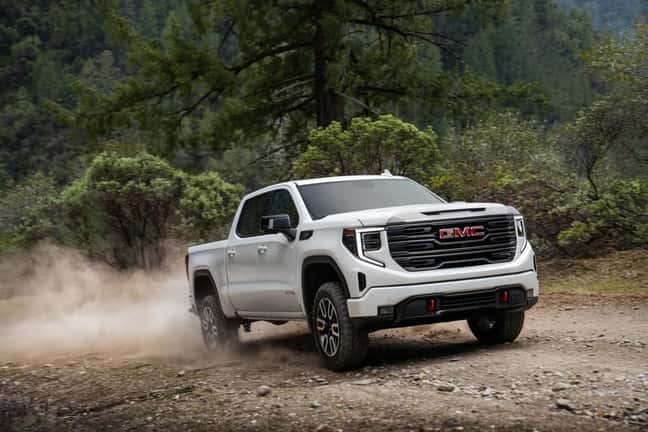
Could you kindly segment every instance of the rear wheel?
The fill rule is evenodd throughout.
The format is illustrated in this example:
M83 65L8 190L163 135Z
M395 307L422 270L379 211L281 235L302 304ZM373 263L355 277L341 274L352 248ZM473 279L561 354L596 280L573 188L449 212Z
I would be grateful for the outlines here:
M216 295L207 295L199 301L198 310L201 323L201 329L204 343L208 351L213 352L222 352L228 349L234 348L238 343L238 328L239 326L237 322L226 318L222 311L219 300Z
M523 310L516 312L507 312L487 314L472 317L467 320L472 333L481 343L490 344L497 344L509 342L513 342L519 335L523 327L525 314Z
M317 349L324 364L327 368L336 371L348 370L360 366L365 359L368 348L368 331L354 325L349 316L345 297L338 282L328 282L321 285L316 294L311 312L311 324Z

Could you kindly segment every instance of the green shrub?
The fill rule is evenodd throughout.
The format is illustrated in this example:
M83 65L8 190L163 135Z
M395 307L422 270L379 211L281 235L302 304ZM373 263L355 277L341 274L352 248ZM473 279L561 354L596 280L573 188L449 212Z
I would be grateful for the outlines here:
M227 183L216 173L212 172L199 175L186 177L184 191L178 206L179 224L177 229L179 237L190 238L194 241L206 241L226 236L230 227L231 221L243 194L243 187Z
M35 173L24 181L0 196L0 253L22 248L44 238L52 235L55 229L49 210L51 206L51 200L56 192L54 181L49 177L41 173Z
M648 180L636 178L625 180L619 180L609 183L601 193L599 198L585 202L583 206L578 209L575 219L567 229L562 230L558 236L558 241L560 245L575 253L585 250L624 249L640 247L648 248Z
M124 155L113 152L104 152L96 157L90 164L83 177L64 189L56 201L56 208L66 232L61 236L67 243L84 250L93 258L102 259L120 268L134 267L153 268L161 265L165 256L165 241L172 237L206 240L212 234L222 234L221 227L230 222L241 194L240 187L226 183L215 173L190 176L174 168L164 160L144 152L133 155Z
M334 122L326 128L315 129L310 134L308 148L293 162L293 176L300 178L320 177L336 175L365 174L378 174L388 168L393 174L404 175L420 180L425 179L436 167L439 160L439 154L436 142L436 134L431 130L420 131L415 126L392 115L384 115L375 120L364 118L354 118L346 130L340 123Z

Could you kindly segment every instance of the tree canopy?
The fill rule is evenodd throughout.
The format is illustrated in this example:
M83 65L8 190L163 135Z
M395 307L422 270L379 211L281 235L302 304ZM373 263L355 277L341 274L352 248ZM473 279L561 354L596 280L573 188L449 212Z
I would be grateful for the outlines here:
M243 191L292 178L390 171L415 178L450 199L496 201L516 205L527 217L527 227L542 254L594 253L611 248L641 247L646 242L645 231L648 136L647 28L643 2L602 0L424 0L413 2L389 0L156 0L28 0L0 3L0 199L0 251L27 248L44 238L71 245L121 268L160 264L167 241L208 241L223 235Z

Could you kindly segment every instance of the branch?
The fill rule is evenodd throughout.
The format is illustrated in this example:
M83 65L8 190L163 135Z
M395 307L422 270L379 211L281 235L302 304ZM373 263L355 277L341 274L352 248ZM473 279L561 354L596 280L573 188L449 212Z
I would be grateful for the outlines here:
M221 54L221 52L227 42L229 38L233 33L234 26L235 24L235 20L233 19L231 20L230 20L229 24L218 47L218 53Z
M183 118L195 110L195 108L212 95L216 92L220 91L220 95L225 89L211 89L193 103L187 107L185 107L171 113L173 115L181 114L180 118Z
M262 160L280 151L296 146L305 142L307 141L303 140L298 140L298 141L281 146L275 148L251 161L248 165L249 166L253 165Z
M363 102L358 99L340 92L336 91L335 94L342 97L347 99L361 106L371 113L378 115L382 114L381 113L373 109L369 106Z
M357 87L360 92L372 92L387 93L391 94L402 95L406 93L403 89L393 88L384 88L376 86L368 85L364 86Z
M440 47L444 47L441 43L430 39L428 36L436 37L451 41L458 44L464 45L464 43L458 40L437 32L413 31L405 30L397 26L384 23L385 22L371 21L363 19L352 19L348 22L355 24L371 27L379 28L398 35L404 38L414 38L425 41Z
M263 51L248 59L236 66L226 67L226 69L236 74L241 72L252 65L257 63L266 58L275 56L286 52L293 51L300 48L311 46L313 42L299 42L291 44L282 46Z
M315 100L315 96L313 95L304 95L305 99L301 102L292 106L286 108L278 112L275 118L278 117L285 115L291 112L299 110L305 106L309 103Z

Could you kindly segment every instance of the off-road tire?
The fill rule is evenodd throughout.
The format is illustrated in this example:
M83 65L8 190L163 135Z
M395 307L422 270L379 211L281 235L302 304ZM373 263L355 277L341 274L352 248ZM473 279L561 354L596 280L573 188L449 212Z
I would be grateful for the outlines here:
M217 295L207 295L198 302L198 314L200 319L202 336L205 346L210 353L219 353L234 349L238 346L239 338L238 332L239 324L236 320L228 319L224 314Z
M484 344L498 344L512 342L517 338L523 328L525 311L517 311L515 312L505 312L497 313L487 316L479 316L468 318L468 324L471 331L478 341ZM486 326L485 319L490 321L490 326Z
M364 329L354 325L349 315L345 296L338 282L328 282L321 285L316 293L311 310L311 327L319 355L325 367L334 371L344 371L359 367L363 362L367 353L369 341L368 332ZM322 326L321 321L318 329L318 310L320 304L333 305L337 321L339 335L337 348L333 354L330 347L325 346L322 338L326 333L321 331Z

